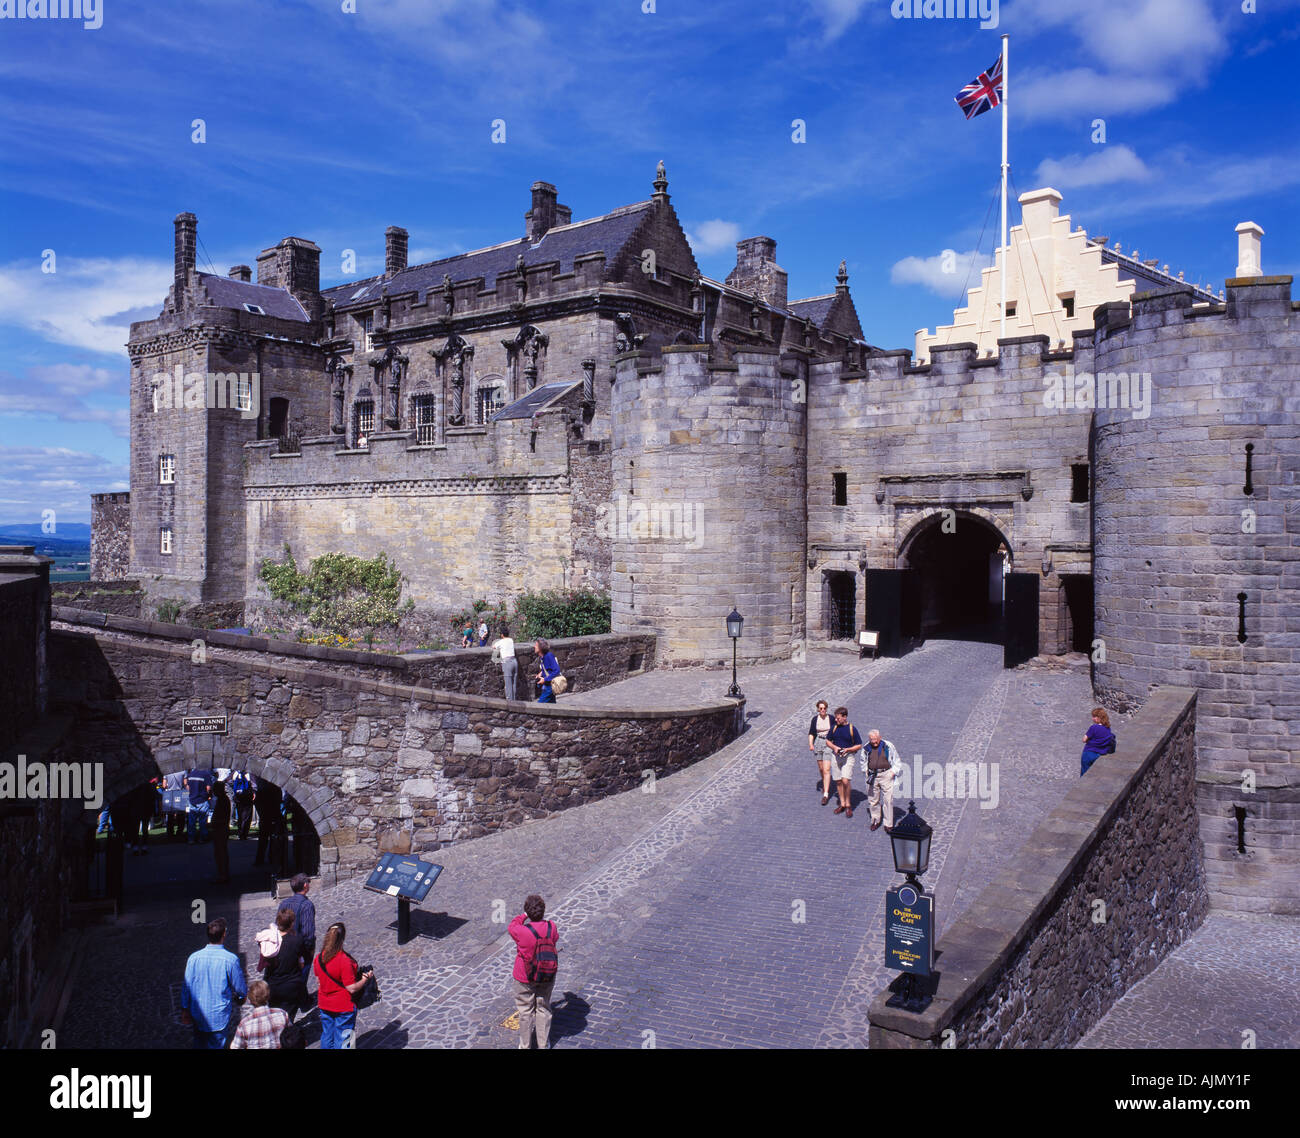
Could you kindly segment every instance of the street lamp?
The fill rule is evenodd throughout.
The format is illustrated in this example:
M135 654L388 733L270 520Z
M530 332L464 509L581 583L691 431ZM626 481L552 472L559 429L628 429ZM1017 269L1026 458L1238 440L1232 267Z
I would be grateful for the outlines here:
M923 893L923 888L917 878L927 871L933 829L915 811L915 802L910 800L908 812L904 818L891 829L890 836L896 871L906 875L908 882Z
M726 619L727 634L733 641L733 676L728 695L732 698L743 698L743 694L737 683L736 664L737 643L742 633L743 618L734 608Z

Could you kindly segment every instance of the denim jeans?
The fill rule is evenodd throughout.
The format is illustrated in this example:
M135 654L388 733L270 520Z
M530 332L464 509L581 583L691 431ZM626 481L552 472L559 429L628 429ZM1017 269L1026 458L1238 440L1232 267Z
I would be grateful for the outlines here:
M555 703L556 701L552 686L549 682L543 684L537 702L544 703Z
M319 1014L321 1026L321 1049L344 1049L347 1045L349 1035L355 1031L356 1018L357 1014L356 1009L348 1013L332 1013L321 1009Z
M224 1029L216 1031L201 1031L195 1025L193 1047L197 1049L224 1049L228 1048L238 1026L239 1020L239 1012L237 1007L230 1021Z
M1101 757L1100 753L1089 750L1083 750L1081 757L1081 765L1080 776L1082 777L1096 760Z
M208 823L208 810L207 806L198 807L191 805L187 811L187 839L193 842L196 825L200 830L201 840L205 841L209 840Z

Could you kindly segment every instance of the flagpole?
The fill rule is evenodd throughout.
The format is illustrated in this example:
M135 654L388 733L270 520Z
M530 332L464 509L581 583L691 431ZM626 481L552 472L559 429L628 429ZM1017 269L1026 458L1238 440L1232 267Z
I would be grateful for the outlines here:
M1002 46L1002 104L1001 136L1002 146L1001 177L1001 239L1003 258L1000 275L1001 287L1001 338L1006 338L1006 285L1009 268L1009 257L1007 211L1008 165L1008 131L1007 108L1008 82L1008 50L1009 36L1005 34L1001 35Z

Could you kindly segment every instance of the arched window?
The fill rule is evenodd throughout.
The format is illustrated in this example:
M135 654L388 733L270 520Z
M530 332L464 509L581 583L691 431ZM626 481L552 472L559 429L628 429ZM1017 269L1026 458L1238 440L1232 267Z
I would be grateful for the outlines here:
M506 378L499 374L490 374L483 377L478 384L475 399L475 424L486 425L494 414L502 409L506 402Z

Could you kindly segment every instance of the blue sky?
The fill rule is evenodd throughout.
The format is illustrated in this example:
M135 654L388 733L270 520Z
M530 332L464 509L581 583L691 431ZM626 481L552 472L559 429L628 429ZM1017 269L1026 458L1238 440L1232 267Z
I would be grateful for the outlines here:
M794 297L830 292L842 257L868 340L885 348L911 347L915 329L948 321L965 279L938 272L942 251L991 252L997 210L978 239L998 182L999 114L964 120L952 97L998 56L1000 34L1010 33L1011 176L1018 191L1054 184L1075 222L1218 289L1235 268L1237 222L1262 224L1264 272L1293 274L1300 266L1300 121L1293 79L1300 68L1300 0L1002 0L994 29L970 19L894 19L890 0L257 0L99 0L100 28L64 19L0 19L0 523L35 521L49 508L63 521L87 521L90 492L127 488L126 325L157 313L171 279L172 216L186 209L199 215L200 266L223 272L292 233L322 246L322 283L340 283L342 250L355 249L361 277L382 270L384 227L396 223L409 229L412 263L521 236L532 180L552 181L577 220L649 196L656 161L665 160L674 204L707 275L725 277L739 237L773 236ZM495 119L506 122L505 144L490 141ZM203 119L206 142L192 142L194 119ZM1094 119L1105 120L1105 143L1094 143Z

